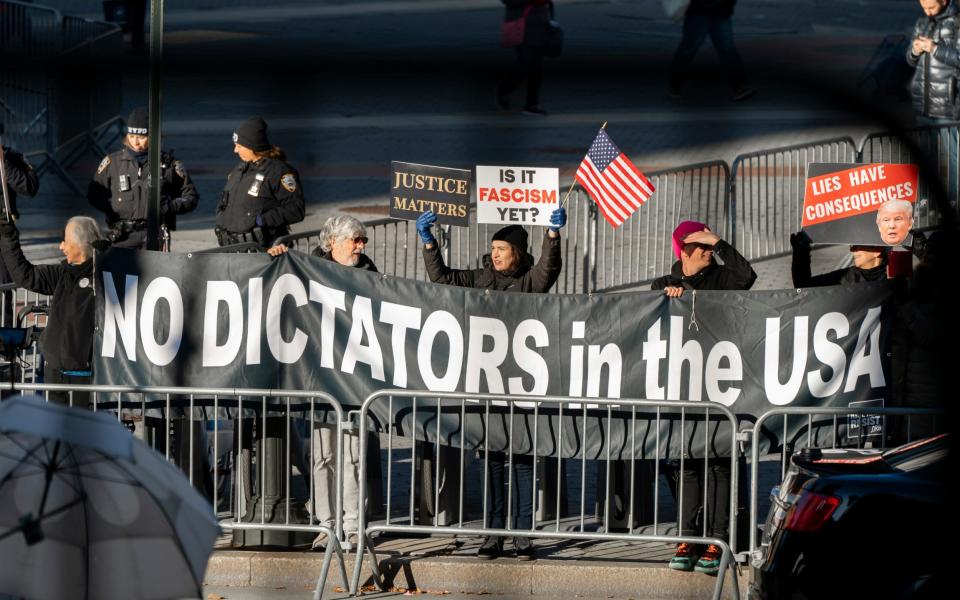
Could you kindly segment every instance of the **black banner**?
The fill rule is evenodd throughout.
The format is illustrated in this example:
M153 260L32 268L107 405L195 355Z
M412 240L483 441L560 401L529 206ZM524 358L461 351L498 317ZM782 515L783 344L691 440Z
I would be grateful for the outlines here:
M423 283L344 267L292 251L282 256L217 254L162 254L114 249L98 257L95 379L97 383L318 390L328 392L348 408L355 408L374 390L397 388L416 390L551 395L585 398L685 399L727 406L747 423L774 406L841 406L884 397L890 290L885 283L817 289L745 292L687 292L681 299L668 299L660 292L584 296L491 292ZM658 439L663 452L675 453L682 447L695 456L708 444L718 455L729 452L729 426L716 426L720 411L712 411L709 432L697 425L704 413L689 414L681 431L677 412L598 408L586 404L565 408L562 421L555 406L537 408L535 428L532 408L514 409L514 451L531 452L536 428L538 453L572 456L620 456L634 448L651 457ZM505 431L510 425L506 407L459 401L441 411L440 437L447 442L505 448ZM436 402L419 400L415 420L411 401L396 399L393 408L404 434L436 438ZM391 418L385 401L372 409L382 424ZM777 445L783 435L772 426L768 443ZM486 419L488 409L500 417Z
M424 212L431 210L436 214L439 223L467 227L471 195L472 171L394 161L391 164L391 201L389 215L398 219L415 220Z

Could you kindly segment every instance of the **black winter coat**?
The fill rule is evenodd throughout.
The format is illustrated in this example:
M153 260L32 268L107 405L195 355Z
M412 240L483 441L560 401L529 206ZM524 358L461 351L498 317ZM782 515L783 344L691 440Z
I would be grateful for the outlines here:
M535 265L531 254L522 251L520 264L510 272L499 272L494 270L489 254L483 257L483 268L462 270L451 269L444 264L438 245L434 244L432 248L424 247L423 254L427 272L432 282L462 287L530 293L546 293L557 282L562 266L559 236L555 238L545 235L540 259Z
M0 251L14 282L19 286L31 291L51 296L48 320L40 339L41 348L50 368L68 371L90 369L91 363L95 317L94 272L92 259L78 265L70 265L64 261L58 264L46 265L34 265L25 258L20 247L19 233L13 225L3 224L0 228Z
M257 214L262 216L265 238L271 240L290 232L289 225L303 220L305 212L304 196L298 173L293 167L281 160L266 157L253 162L241 161L229 174L217 208L216 217L217 226L231 233L242 234L251 232L256 225Z
M795 288L817 287L837 285L848 285L883 280L887 278L887 260L885 256L879 266L869 269L863 269L853 266L814 276L811 274L810 254L809 250L794 249L791 266L793 284Z
M736 0L692 0L687 10L687 15L701 15L719 18L730 17L733 13Z
M520 18L528 6L532 6L526 20L523 46L538 48L547 45L549 39L550 21L552 14L551 3L540 4L527 0L501 0L505 5L504 22L513 21Z
M379 272L373 261L365 254L361 254L358 263L352 267L373 272ZM313 256L336 262L330 253L324 251L318 246L312 253Z
M958 0L951 0L950 4L939 14L933 17L922 16L917 20L907 52L907 61L915 70L911 84L911 96L916 114L931 118L954 119L959 116L957 96L957 75L960 68L960 17L956 4ZM912 52L912 40L920 36L932 38L937 47L932 56L927 52L915 57Z
M12 149L4 147L4 158L5 174L7 182L7 190L12 212L15 217L19 217L16 201L19 193L29 197L35 196L39 187L39 180L32 167L22 154Z
M695 275L689 277L683 274L681 261L675 262L670 274L654 280L651 285L651 290L661 290L669 286L679 286L686 289L703 290L748 290L753 284L757 277L749 262L734 248L724 240L720 240L714 246L714 254L724 262L723 266L715 263L703 269Z

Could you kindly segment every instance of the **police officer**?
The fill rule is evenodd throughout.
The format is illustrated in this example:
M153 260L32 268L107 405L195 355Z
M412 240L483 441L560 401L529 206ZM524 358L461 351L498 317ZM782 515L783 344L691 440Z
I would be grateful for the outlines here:
M128 117L123 148L103 158L88 188L88 199L91 205L106 214L106 221L111 230L110 237L115 246L142 249L146 244L146 228L150 197L148 154L148 111L144 108L137 108ZM161 157L161 232L165 241L165 250L169 250L169 232L176 229L176 215L188 213L197 207L199 195L182 162L174 158L173 152L162 152Z
M0 155L4 168L7 187L7 196L9 200L11 212L14 219L20 218L16 203L18 194L30 197L36 196L39 186L39 180L33 168L22 154L11 148L0 145ZM7 283L11 281L10 276L2 261L0 261L0 283ZM0 220L9 220L9 215L5 215L6 209L0 196Z
M215 232L220 246L249 242L259 243L265 249L270 247L275 239L290 232L289 225L303 220L305 208L302 188L297 171L287 163L285 154L279 147L271 145L267 137L267 125L261 117L252 117L239 125L233 135L234 151L242 160L229 174L217 208Z

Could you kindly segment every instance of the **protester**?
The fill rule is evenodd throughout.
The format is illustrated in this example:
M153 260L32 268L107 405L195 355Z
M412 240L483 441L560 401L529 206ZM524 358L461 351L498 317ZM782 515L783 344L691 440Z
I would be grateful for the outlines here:
M88 187L87 197L92 206L106 215L106 223L111 230L110 239L116 247L143 249L147 245L147 220L150 209L150 178L148 161L149 141L149 121L147 108L137 108L131 112L126 123L126 134L123 148L104 157ZM176 215L192 212L198 205L199 195L182 162L174 157L173 152L161 152L161 173L160 208L162 233L165 238L176 229Z
M93 339L95 323L94 262L94 243L102 238L96 223L91 217L75 216L68 220L59 248L66 260L58 264L34 265L26 259L21 249L18 229L11 221L0 221L0 249L4 263L18 286L40 294L52 295L47 323L40 338L40 345L45 359L44 378L46 383L90 383ZM63 404L72 403L67 394L50 392L50 399ZM86 398L74 393L72 405L86 407Z
M670 274L654 280L650 289L663 291L671 298L681 297L685 290L748 290L758 278L749 262L734 248L702 223L685 220L677 226L672 235L673 252L679 259L673 266ZM700 532L695 524L700 510L705 510L706 532L708 536L726 539L730 523L730 460L726 458L708 459L705 469L703 460L687 459L679 476L682 480L681 512L678 516L681 524L679 531L680 536L697 536ZM711 543L704 549L699 545L680 543L668 566L672 569L685 571L694 570L710 574L718 573L722 550ZM703 505L705 485L709 494L707 507ZM675 462L669 466L678 471L680 466ZM724 263L716 264L714 254Z
M878 210L876 220L881 239L890 246L897 246L902 245L910 233L913 226L913 204L906 200L895 199L883 203Z
M265 249L272 246L274 240L290 232L290 225L304 220L305 206L302 188L297 171L287 163L284 151L268 142L266 122L259 117L252 117L239 125L233 135L234 151L240 158L240 163L228 174L227 182L217 207L215 232L220 246L256 241Z
M509 73L498 83L496 97L498 107L502 110L510 110L509 95L526 79L526 93L523 113L532 116L544 116L548 113L538 104L543 72L544 49L549 41L553 4L548 0L501 0L505 5L504 22L514 21L524 17L526 21L523 42L515 48L516 60Z
M551 212L550 225L543 240L540 259L535 264L528 250L528 234L520 225L510 225L502 228L492 236L490 254L483 256L482 268L465 270L451 269L445 265L438 245L431 229L437 218L432 211L425 212L416 221L419 236L424 244L423 255L428 274L432 282L470 288L529 293L547 293L557 280L562 266L559 231L566 223L566 210L561 207ZM513 470L510 478L513 498L504 498L505 494L507 453L484 450L489 478L489 528L504 529L507 512L505 502L516 502L511 528L528 531L532 526L533 456L513 454L511 462ZM478 551L478 557L488 559L496 558L503 553L503 540L498 536L487 536ZM535 558L535 550L529 538L516 536L513 541L517 558L528 561Z
M336 485L336 423L316 423L313 433L313 482L315 507L307 508L321 525L335 529ZM314 255L346 267L351 267L374 272L379 272L373 261L362 252L368 240L365 226L352 216L335 216L327 219L318 235L322 243L313 251ZM349 537L357 534L360 467L360 438L358 432L344 432L343 437L343 531ZM280 244L266 250L272 257L288 252L288 246ZM324 547L326 534L320 533L314 541L313 548ZM374 456L379 456L379 443L375 452L371 451Z
M813 276L811 269L811 239L805 232L801 231L790 235L790 240L793 252L791 266L793 285L797 288L815 287L837 285L846 285L887 279L888 253L887 247L860 245L850 245L850 251L853 261L852 266Z
M945 125L960 118L960 99L957 92L957 81L960 76L960 15L956 0L918 0L925 15L918 18L913 30L911 43L906 54L906 60L909 66L915 68L910 88L914 113L920 125ZM956 126L948 130L946 144L946 156L941 157L947 174L949 201L955 204L957 200L957 181L960 170L957 147L960 142L960 135ZM931 145L926 149L934 159L940 154L941 146L937 136L930 136Z
M9 147L0 146L0 156L3 162L7 187L7 194L13 219L20 218L16 202L19 193L28 197L35 196L39 188L39 180L31 165L22 154ZM0 283L7 283L11 281L10 276L2 261L0 261ZM10 215L3 214L6 209L4 205L0 203L0 220L10 220Z
M742 61L734 44L732 22L732 17L736 0L691 0L684 16L682 38L674 54L670 75L668 93L673 98L679 98L682 94L682 86L687 76L688 69L706 38L709 35L726 71L727 78L732 90L734 101L740 101L750 98L756 93L756 89L747 86Z

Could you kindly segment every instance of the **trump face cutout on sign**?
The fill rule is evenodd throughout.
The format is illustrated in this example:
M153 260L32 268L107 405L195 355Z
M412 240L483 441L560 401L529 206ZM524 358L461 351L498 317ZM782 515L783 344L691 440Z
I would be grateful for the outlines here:
M905 200L890 200L879 207L876 220L881 239L889 246L897 246L903 244L913 226L913 204Z

